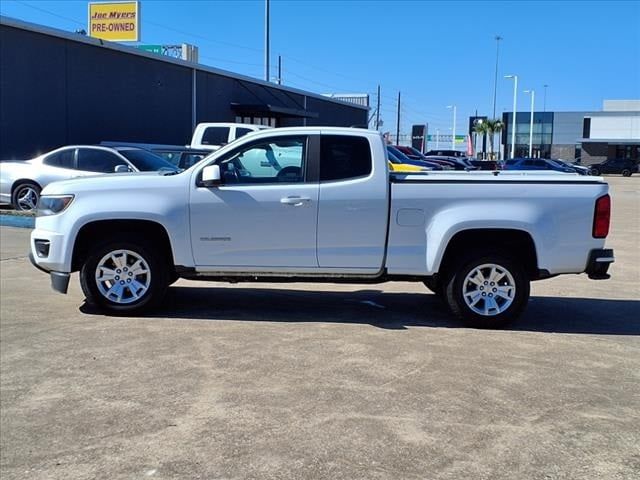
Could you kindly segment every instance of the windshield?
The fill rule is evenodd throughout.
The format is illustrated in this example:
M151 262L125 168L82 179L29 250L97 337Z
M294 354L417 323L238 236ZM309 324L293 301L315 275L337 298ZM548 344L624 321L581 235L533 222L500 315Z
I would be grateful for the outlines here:
M121 154L135 166L140 171L178 171L181 170L159 156L145 150L139 149L123 149L117 151Z
M387 146L388 150L392 152L393 155L397 158L402 161L406 161L410 160L406 155L396 148L392 146Z

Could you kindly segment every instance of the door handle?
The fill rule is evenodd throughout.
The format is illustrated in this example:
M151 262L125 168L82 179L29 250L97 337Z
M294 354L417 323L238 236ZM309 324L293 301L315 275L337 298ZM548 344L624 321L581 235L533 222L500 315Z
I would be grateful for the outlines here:
M302 206L306 203L310 202L312 200L311 199L307 197L293 196L289 196L280 199L280 203L283 204L295 206Z

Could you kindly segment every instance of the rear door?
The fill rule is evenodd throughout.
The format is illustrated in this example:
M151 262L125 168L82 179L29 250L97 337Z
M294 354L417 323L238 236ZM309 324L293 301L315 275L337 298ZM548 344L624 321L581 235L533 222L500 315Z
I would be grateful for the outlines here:
M374 165L370 141L366 136L322 134L320 142L320 185L318 211L317 255L320 269L326 271L337 268L350 269L367 269L373 273L378 271L383 267L388 217L388 200L389 182L386 168L382 168L386 159Z

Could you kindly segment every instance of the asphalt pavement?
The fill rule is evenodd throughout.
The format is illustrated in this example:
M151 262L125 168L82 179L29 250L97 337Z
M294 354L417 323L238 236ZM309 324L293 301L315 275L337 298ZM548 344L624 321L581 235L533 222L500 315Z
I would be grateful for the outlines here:
M440 302L420 284L394 283L381 285L249 284L234 285L180 281L169 290L164 310L148 317L107 317L84 305L76 274L65 297L50 290L48 277L31 266L26 257L29 230L0 226L0 477L4 479L372 479L639 479L640 467L640 176L630 178L612 177L613 220L608 245L615 249L616 259L609 281L590 281L585 275L560 277L532 284L532 299L523 317L508 330L473 330L452 321Z

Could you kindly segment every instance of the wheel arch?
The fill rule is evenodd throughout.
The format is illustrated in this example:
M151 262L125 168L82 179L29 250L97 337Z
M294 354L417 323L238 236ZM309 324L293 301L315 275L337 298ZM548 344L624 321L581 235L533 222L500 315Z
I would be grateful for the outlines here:
M80 228L75 238L72 256L71 271L76 271L80 269L89 252L92 245L111 236L130 234L142 236L146 239L151 239L166 260L171 269L175 268L174 256L170 237L165 227L160 223L150 220L126 219L106 219L104 220L97 220L87 223Z
M530 233L523 230L508 228L492 228L488 229L466 229L455 233L448 243L441 259L438 270L438 276L445 275L448 270L454 267L461 254L470 250L492 250L505 251L515 258L522 261L530 280L535 280L543 277L542 273L538 268L538 260L534 241Z
M43 189L42 185L41 185L35 180L28 178L24 177L26 178L19 178L13 181L13 182L11 186L11 194L12 198L16 189L20 184L24 183L28 183L36 185L41 190Z

